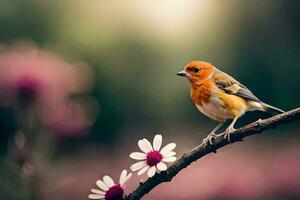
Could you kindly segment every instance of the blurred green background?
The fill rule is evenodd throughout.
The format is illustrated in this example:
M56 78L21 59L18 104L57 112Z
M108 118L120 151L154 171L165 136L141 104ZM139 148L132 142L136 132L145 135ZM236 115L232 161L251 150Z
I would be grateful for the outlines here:
M300 40L300 1L270 0L254 0L250 1L234 0L223 1L211 0L187 0L147 1L143 0L117 1L91 0L0 0L0 44L11 45L19 41L31 41L42 49L48 49L68 59L83 60L91 66L94 72L95 84L91 94L99 103L99 114L95 123L86 137L64 141L57 148L48 165L44 183L58 187L49 191L42 189L45 199L85 199L96 179L107 173L116 174L131 163L127 155L136 149L136 140L145 137L152 139L155 133L161 133L168 142L173 141L178 143L178 155L198 144L215 124L200 113L191 102L188 82L174 75L192 60L205 60L233 76L249 88L262 100L285 110L289 110L299 106L300 92L299 76ZM284 149L292 146L299 153L300 123L294 123L269 132L275 133L255 137L235 146L231 152L217 157L231 156L233 160L237 152L248 152L243 156L260 154L261 150L268 152ZM3 161L0 177L0 199L14 199L11 188L17 188L18 192L16 199L26 199L26 192L16 175L8 175L7 171L11 171L10 165ZM286 192L246 197L216 196L202 197L197 193L181 189L180 194L174 195L172 199L263 199L299 199L299 192ZM0 117L0 132L2 159L6 160L7 144L15 130L12 116L9 110L2 107ZM266 115L258 111L248 114L239 121L239 125L248 123ZM153 191L154 195L144 199L165 199L170 196ZM260 159L275 158L276 154L271 153ZM292 160L298 164L300 159L295 154ZM300 186L300 177L296 176L296 186ZM86 178L79 185L79 176ZM70 179L61 180L64 176ZM254 156L252 162L256 163Z

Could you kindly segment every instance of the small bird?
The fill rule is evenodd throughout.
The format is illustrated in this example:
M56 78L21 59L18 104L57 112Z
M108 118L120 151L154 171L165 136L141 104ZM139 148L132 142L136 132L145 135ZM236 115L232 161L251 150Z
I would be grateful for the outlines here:
M210 143L211 145L213 140L217 137L216 131L222 127L227 120L232 119L231 123L224 132L224 138L230 142L230 133L235 130L234 126L236 122L245 112L257 110L268 112L273 115L285 112L280 109L267 104L258 99L249 89L227 74L221 71L208 62L200 61L193 61L186 65L183 70L177 73L177 75L185 77L189 80L191 88L191 97L198 110L208 117L219 122L219 123L204 140L205 144Z

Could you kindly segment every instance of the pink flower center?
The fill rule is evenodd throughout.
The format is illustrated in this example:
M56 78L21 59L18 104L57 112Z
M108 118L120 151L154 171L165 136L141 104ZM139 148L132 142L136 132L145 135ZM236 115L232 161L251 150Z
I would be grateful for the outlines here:
M149 166L154 166L159 163L162 159L163 158L160 152L158 151L151 151L147 153L146 161Z
M105 200L122 200L123 198L124 191L120 184L115 184L115 185L109 188L107 192L106 190L105 196Z
M28 77L25 77L19 80L17 87L17 99L21 102L27 104L32 103L35 99L36 101L38 90L37 81L33 79Z

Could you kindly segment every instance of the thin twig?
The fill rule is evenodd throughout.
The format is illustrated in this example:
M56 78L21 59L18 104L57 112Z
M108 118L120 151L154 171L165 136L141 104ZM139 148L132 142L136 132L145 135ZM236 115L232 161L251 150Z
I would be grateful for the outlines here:
M136 200L141 199L144 195L148 193L154 188L160 184L164 182L169 182L182 170L188 166L193 162L201 158L210 153L214 152L218 149L227 145L230 144L223 136L219 136L213 141L213 145L208 145L206 146L203 142L198 146L191 150L183 154L181 158L174 163L165 171L155 175L154 177L150 178L145 182L140 184L135 191L128 195L124 200ZM257 121L253 123L247 125L231 132L231 142L233 143L238 141L242 141L245 137L256 134L261 133L261 132L275 127L284 124L300 119L300 108L298 108L293 110L277 115L267 119Z

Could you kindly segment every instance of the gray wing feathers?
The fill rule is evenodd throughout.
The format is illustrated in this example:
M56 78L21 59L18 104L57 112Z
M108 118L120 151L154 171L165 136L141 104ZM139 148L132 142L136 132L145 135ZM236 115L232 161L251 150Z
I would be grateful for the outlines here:
M240 84L241 88L239 89L235 95L246 98L247 99L257 102L261 102L248 88Z
M214 75L215 79L215 82L218 87L224 91L229 94L233 94L234 95L239 96L248 100L254 101L257 102L261 102L247 87L241 84L229 75L225 73L218 70L217 70Z

